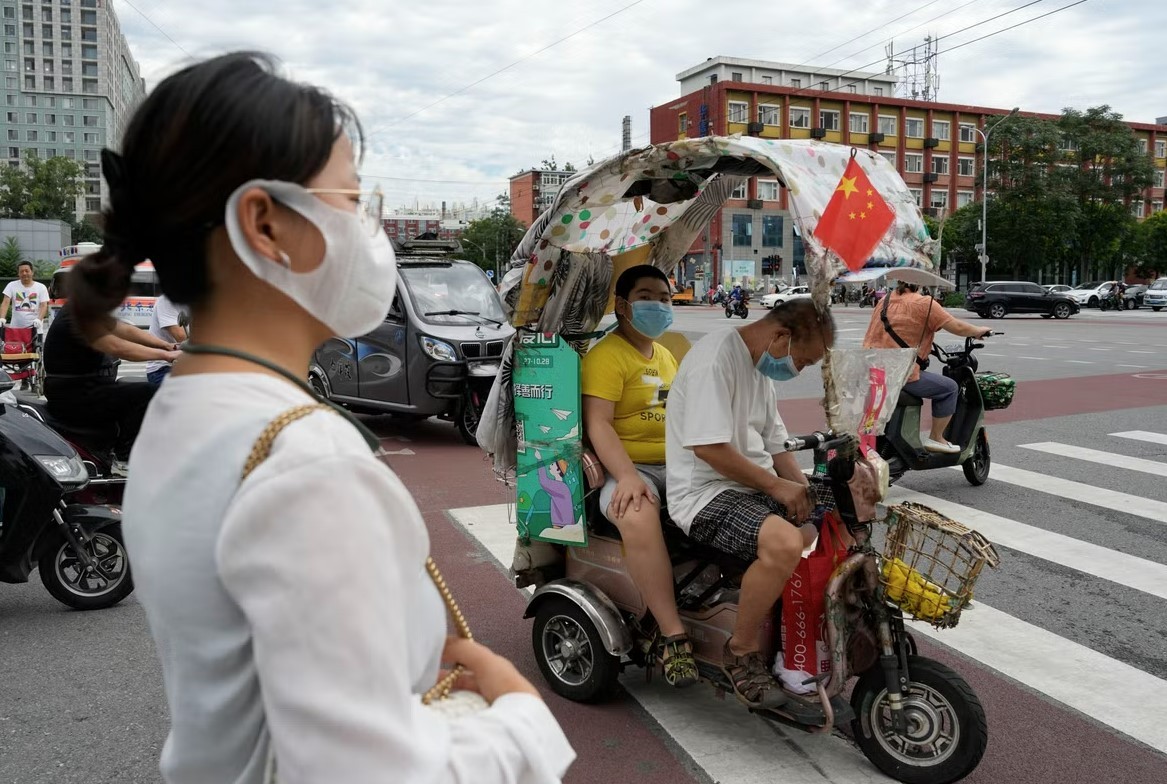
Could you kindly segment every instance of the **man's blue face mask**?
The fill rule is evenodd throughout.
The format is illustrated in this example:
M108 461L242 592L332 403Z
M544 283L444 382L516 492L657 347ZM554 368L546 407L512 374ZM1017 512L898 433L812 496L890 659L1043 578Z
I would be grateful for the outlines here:
M799 370L795 364L792 357L789 353L790 347L789 335L787 337L787 355L781 358L776 358L769 352L769 346L762 353L756 365L756 369L766 377L775 381L790 381L799 375Z
M630 323L635 330L646 337L654 340L664 334L673 323L673 317L671 305L655 301L637 301L630 303L631 311Z

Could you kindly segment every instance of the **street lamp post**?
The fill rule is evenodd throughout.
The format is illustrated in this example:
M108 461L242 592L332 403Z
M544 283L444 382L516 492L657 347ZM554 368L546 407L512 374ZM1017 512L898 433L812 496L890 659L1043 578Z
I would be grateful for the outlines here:
M488 251L482 246L459 235L458 242L469 244L477 249L482 253L483 261L489 261ZM498 256L496 247L495 260L497 266ZM499 281L495 281L496 286ZM498 274L496 269L496 275Z
M974 126L973 130L981 136L984 148L983 153L982 211L982 239L979 257L981 268L981 283L985 282L988 261L987 248L987 206L988 184L988 164L989 158L988 137L995 128L1018 113L1020 107L1014 107L1010 112L984 131Z

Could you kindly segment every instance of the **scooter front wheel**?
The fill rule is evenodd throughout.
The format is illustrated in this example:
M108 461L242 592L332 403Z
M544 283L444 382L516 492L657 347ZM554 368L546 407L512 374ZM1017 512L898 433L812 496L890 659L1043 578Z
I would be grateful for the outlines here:
M973 453L962 465L965 477L972 486L979 486L984 485L989 477L991 462L991 455L986 432L982 429L978 432Z
M38 562L38 570L44 587L54 598L73 609L82 610L103 609L117 604L133 591L129 562L119 525L115 525L94 533L88 542L83 543L90 557L99 564L105 575L89 571L84 562L66 539L59 535L47 546Z
M589 703L603 702L615 694L619 686L620 659L606 650L599 632L583 610L573 602L563 597L552 596L537 610L532 632L532 643L537 664L551 689L561 696L576 702Z
M859 747L872 763L887 775L906 784L949 784L965 777L977 767L987 746L988 734L984 710L973 690L959 674L941 663L922 657L910 656L908 660L909 680L903 694L906 729L902 734L895 729L887 700L886 677L880 667L874 667L861 676L852 693L851 704L856 716L852 729Z

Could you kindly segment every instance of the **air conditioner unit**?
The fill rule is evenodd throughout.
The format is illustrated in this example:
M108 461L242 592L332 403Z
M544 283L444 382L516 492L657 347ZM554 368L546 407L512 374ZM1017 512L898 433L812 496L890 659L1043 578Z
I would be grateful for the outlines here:
M869 135L869 143L876 144L884 141L886 137L884 133L876 132Z
M747 207L750 209L762 209L764 205L763 200L759 199L751 199L747 201Z
M928 172L924 174L923 181L926 183L934 183L938 181L939 174L932 172Z
M929 137L924 140L924 148L936 148L939 144L939 139L933 137Z
M760 122L752 122L748 124L747 131L749 135L759 135L763 132L764 128L764 124Z
M811 130L811 137L815 139L824 139L826 135L826 129L822 127L816 127Z

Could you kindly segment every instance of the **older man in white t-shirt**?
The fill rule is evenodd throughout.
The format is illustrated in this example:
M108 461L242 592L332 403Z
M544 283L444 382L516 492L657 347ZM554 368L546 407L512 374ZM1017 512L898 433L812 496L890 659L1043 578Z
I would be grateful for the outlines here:
M149 329L150 334L163 341L177 345L187 341L187 332L183 324L184 319L189 317L188 310L184 307L176 305L164 295L160 295L156 300ZM146 364L147 380L157 387L169 373L172 366L171 361L155 360Z
M3 290L3 299L0 303L0 326L8 324L16 328L26 328L42 325L48 315L50 304L49 292L44 284L34 281L34 267L29 261L21 261L18 267L18 280L10 282ZM11 322L7 320L10 306L12 310Z
M666 451L668 509L672 518L691 538L752 563L743 576L736 627L723 653L723 669L741 701L754 708L775 708L787 701L761 653L760 629L815 534L813 526L800 526L811 510L807 480L792 454L783 450L787 432L777 411L776 381L792 380L803 369L820 361L835 338L834 320L807 299L781 304L755 323L711 333L694 345L682 362L669 394Z

